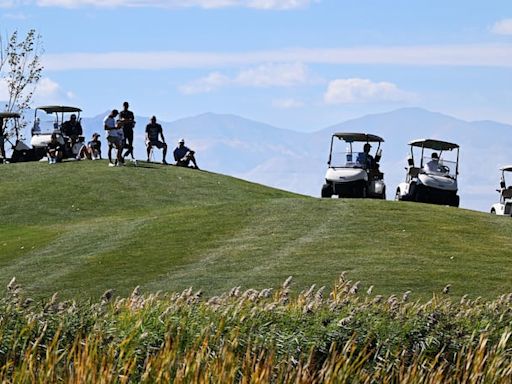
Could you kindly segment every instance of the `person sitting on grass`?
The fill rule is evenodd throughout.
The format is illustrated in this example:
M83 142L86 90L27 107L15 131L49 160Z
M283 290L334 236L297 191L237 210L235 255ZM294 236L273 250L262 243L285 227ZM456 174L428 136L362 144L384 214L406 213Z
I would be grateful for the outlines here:
M87 146L83 146L83 150L80 154L82 158L86 158L90 160L98 160L102 158L101 153L101 142L99 139L100 135L98 133L94 133L92 136L92 140L88 142Z
M195 169L199 169L196 162L195 156L195 152L189 149L185 144L184 139L180 139L178 143L178 147L176 147L173 153L175 161L177 166L188 167L190 162L192 162L194 166L192 167Z
M145 132L146 132L147 159L147 162L150 162L150 157L153 147L156 147L163 150L163 157L162 164L167 164L166 159L167 149L167 145L163 133L162 126L156 122L156 116L152 116L149 124L147 124ZM161 141L158 139L161 138Z
M63 157L63 147L61 143L59 141L56 133L52 133L51 139L47 146L47 153L48 163L50 164L54 164L58 162L61 162Z

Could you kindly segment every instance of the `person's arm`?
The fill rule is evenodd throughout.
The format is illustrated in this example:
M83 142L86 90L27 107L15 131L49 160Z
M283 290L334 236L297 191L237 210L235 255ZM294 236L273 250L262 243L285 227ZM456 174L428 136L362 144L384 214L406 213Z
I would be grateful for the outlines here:
M165 139L163 134L163 130L161 126L160 125L160 129L159 132L163 143L165 143Z

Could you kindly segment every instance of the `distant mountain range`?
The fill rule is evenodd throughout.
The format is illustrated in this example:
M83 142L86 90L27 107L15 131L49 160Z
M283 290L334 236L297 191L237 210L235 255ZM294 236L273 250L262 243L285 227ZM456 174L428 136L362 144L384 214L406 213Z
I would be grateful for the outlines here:
M381 168L385 173L388 199L392 199L397 185L405 176L404 168L409 151L408 142L420 138L435 138L458 143L461 147L459 188L461 197L461 207L478 210L488 211L499 195L495 192L499 182L498 166L512 162L510 151L512 126L491 121L480 121L468 122L446 115L418 108L404 108L385 113L368 115L308 133L282 129L234 115L207 113L170 122L161 122L169 149L168 160L172 160L172 151L179 138L184 138L187 145L196 151L199 165L203 169L233 176L282 189L313 196L319 196L325 173L331 134L335 132L364 132L377 134L384 138ZM138 159L145 159L144 130L149 118L137 116L135 152ZM88 138L96 130L104 137L102 121L107 112L92 118L83 118L82 122ZM156 159L160 160L161 153L156 153Z

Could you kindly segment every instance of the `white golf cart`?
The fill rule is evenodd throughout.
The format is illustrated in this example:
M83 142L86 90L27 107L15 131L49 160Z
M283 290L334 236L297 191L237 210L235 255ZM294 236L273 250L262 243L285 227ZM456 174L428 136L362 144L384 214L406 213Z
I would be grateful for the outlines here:
M0 115L1 124L0 145L0 163L13 162L33 161L33 150L23 142L20 135L21 128L19 122L21 115L15 112L1 112ZM12 129L16 134L16 139L14 145L5 134L6 128L10 125L12 125ZM7 141L11 146L12 151L10 160L7 156L5 148L5 141Z
M32 131L31 145L34 151L35 160L39 160L46 156L46 148L51 139L52 134L55 133L60 144L64 146L64 158L75 158L78 154L85 140L84 136L80 136L79 141L75 145L71 146L71 142L69 138L64 135L63 129L63 124L71 114L76 114L78 123L80 120L80 115L81 109L76 107L68 106L63 106L51 105L49 106L42 106L35 109L34 123ZM52 115L52 119L47 119L46 116L41 117L43 111L48 115Z
M512 186L507 187L505 179L505 172L512 172L512 165L508 165L500 168L502 172L500 183L500 189L495 190L500 193L500 202L492 205L490 212L492 214L511 216L512 214Z
M331 143L328 164L328 168L325 177L326 183L322 186L321 195L322 198L331 198L334 194L341 198L347 197L356 198L369 198L386 199L385 185L383 179L383 174L379 169L379 163L382 153L380 146L384 140L380 137L375 135L363 133L334 133L331 138ZM371 143L377 143L377 147L374 158L369 153L371 147Z
M419 202L453 206L458 208L460 199L457 194L458 188L457 184L459 153L459 146L456 144L434 139L422 139L412 141L408 144L411 148L411 154L408 160L408 164L405 182L400 183L396 191L395 199L398 200ZM417 157L419 151L419 165L415 161L415 152Z

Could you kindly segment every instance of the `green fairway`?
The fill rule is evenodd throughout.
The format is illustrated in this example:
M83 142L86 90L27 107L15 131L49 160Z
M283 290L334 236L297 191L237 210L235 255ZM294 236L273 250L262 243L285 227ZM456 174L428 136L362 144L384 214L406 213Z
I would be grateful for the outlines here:
M275 287L292 274L296 292L312 284L331 285L341 272L348 271L349 279L361 282L361 290L373 285L375 294L399 294L411 289L413 298L427 298L448 284L452 285L452 294L491 297L512 291L512 251L509 245L512 223L510 219L461 209L401 202L333 199L325 200L301 196L228 177L207 172L143 163L139 167L109 168L104 161L82 161L49 166L45 163L8 164L0 166L0 283L5 286L13 276L33 297L48 296L57 291L64 297L99 297L106 289L114 288L119 295L126 295L138 284L145 291L181 290L190 286L212 295L240 285L244 288Z

